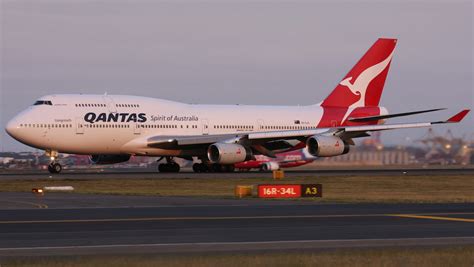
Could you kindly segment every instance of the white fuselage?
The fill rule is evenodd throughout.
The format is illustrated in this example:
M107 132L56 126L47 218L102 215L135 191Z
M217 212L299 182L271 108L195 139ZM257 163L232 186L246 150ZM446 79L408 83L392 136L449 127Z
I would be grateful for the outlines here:
M209 135L254 132L261 132L316 128L323 114L323 110L319 105L309 106L258 106L236 105L195 105L145 97L117 95L49 95L39 99L35 105L31 106L11 120L7 126L8 133L19 141L27 145L41 149L76 154L130 154L156 156L172 156L183 155L182 151L165 149L149 148L143 145L145 140L150 137L161 136Z

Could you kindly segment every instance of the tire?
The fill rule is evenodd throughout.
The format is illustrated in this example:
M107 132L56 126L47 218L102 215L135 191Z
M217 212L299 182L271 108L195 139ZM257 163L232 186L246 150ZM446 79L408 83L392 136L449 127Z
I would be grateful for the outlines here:
M200 167L201 172L205 173L206 172L210 172L209 166L206 164L202 163L201 162Z
M167 172L167 168L166 164L159 164L158 167L158 171L162 173L163 173Z
M176 163L174 163L170 164L170 166L172 168L170 168L172 172L178 173L180 170L180 165Z
M216 164L212 164L210 167L210 171L213 172L223 172L223 166L220 164L214 163Z
M195 173L199 173L202 172L201 164L197 163L194 163L192 167L192 168Z
M235 171L235 169L234 165L226 165L225 167L224 165L224 170L225 172L229 172L230 173Z
M55 163L53 166L53 168L55 172L56 173L60 173L62 171L62 167L59 163Z
M53 163L49 165L48 166L48 171L52 174L57 174L61 172L62 170L62 166L58 163Z
M53 174L54 173L54 169L53 169L52 165L48 165L48 169L49 173Z
M167 163L165 164L159 164L158 167L158 171L163 173L176 172L176 173L180 171L180 167L179 164L175 163Z

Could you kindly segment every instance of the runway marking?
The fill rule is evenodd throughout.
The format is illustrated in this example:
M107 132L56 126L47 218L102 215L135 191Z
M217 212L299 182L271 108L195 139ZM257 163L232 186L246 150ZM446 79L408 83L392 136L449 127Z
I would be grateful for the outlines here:
M74 219L52 220L28 220L6 221L0 221L0 224L24 224L47 223L84 223L107 222L135 222L158 221L177 221L181 220L185 221L196 220L216 220L261 219L290 219L313 218L345 218L368 217L396 217L419 218L431 219L436 218L441 218L455 220L459 221L460 220L472 222L474 221L474 219L462 219L446 217L438 217L435 215L461 215L474 214L472 213L462 212L464 213L446 213L414 214L346 214L324 215L300 215L278 216L225 216L219 217L213 216L205 217L207 216L184 217L152 217L130 218L115 218L93 219Z
M48 208L48 205L44 204L31 202L23 201L19 201L3 200L6 202L15 203L31 205L41 209L46 208L44 209Z
M393 214L390 216L406 218L425 219L437 220L452 221L466 222L470 222L474 223L474 219L462 218L445 217L439 216L420 215L410 214ZM451 215L456 215L454 214L448 214Z
M98 245L47 246L41 247L22 247L0 248L0 251L16 251L35 250L70 249L74 250L81 249L96 249L119 248L132 248L161 247L192 247L194 252L196 246L206 246L216 248L223 248L223 246L245 246L251 248L251 245L271 245L276 248L281 248L281 245L286 244L296 244L300 245L309 244L324 244L328 245L346 243L351 247L372 243L384 246L391 245L404 245L429 244L442 242L443 243L453 243L474 244L474 237L468 236L464 237L443 237L421 238L392 238L382 239L378 238L358 239L336 239L314 240L295 240L259 241L247 241L225 242L199 242L177 243L162 243L140 244L120 244Z
M130 222L153 221L162 221L185 220L225 220L248 219L282 219L305 218L338 218L361 217L378 217L387 216L387 214L351 214L347 215L305 215L283 216L236 216L208 217L204 216L188 217L154 217L132 218L119 218L97 219L76 219L54 220L29 220L7 221L0 221L0 224L23 224L46 223L72 223L115 222Z
M117 207L103 206L83 207L79 206L73 207L48 207L49 210L61 210L68 209L73 210L94 209L114 209L135 208L181 208L210 207L249 207L252 205L245 204L217 205L207 205L203 204L203 205L153 205L137 205L129 206Z

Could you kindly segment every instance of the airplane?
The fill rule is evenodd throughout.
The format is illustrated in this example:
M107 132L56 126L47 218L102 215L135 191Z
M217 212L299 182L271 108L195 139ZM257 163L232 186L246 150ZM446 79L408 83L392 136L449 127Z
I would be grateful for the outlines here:
M276 158L272 158L264 155L255 155L255 160L251 160L238 163L234 164L235 168L241 171L249 171L252 169L257 169L262 172L278 170L282 168L290 168L302 166L311 163L318 158L310 154L306 148L302 149L296 150L280 153L275 154Z
M206 105L189 104L147 97L120 95L54 94L39 98L34 104L11 119L6 126L6 132L21 143L43 150L51 159L48 169L51 173L60 173L63 167L57 160L58 153L80 154L89 155L94 164L113 164L127 161L132 155L158 157L167 161L158 165L158 172L179 172L180 168L174 157L190 160L195 156L202 161L193 166L194 171L205 171L210 164L217 165L224 170L231 170L234 164L255 159L255 155L264 155L274 159L278 153L305 148L315 157L331 157L348 153L354 143L353 139L369 136L371 132L408 128L429 127L439 124L460 122L468 113L467 109L444 121L412 123L385 124L387 119L436 111L442 109L433 109L391 114L379 103L397 42L397 39L379 38L326 98L318 104L303 106Z

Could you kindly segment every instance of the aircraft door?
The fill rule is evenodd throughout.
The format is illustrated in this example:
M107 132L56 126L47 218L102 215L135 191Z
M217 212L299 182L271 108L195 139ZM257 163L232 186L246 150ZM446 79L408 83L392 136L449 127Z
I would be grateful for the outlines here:
M110 96L104 95L103 98L106 105L109 111L109 112L113 113L117 113L117 110L116 105L112 98Z
M257 122L257 129L258 131L262 131L264 128L264 121L261 119L260 118Z
M76 117L76 134L84 134L84 123L82 118L80 117Z
M209 133L209 124L208 119L203 119L201 123L202 129L203 136L204 135L208 135Z
M135 123L134 126L134 134L136 135L140 135L141 133L141 125L139 123Z

